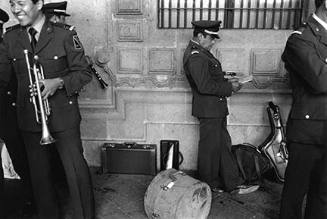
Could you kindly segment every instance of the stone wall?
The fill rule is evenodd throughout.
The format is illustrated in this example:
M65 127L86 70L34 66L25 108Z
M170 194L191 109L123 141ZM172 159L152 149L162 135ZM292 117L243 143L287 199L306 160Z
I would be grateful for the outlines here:
M87 53L96 63L95 68L109 84L108 89L102 89L95 78L80 95L80 104L83 117L82 132L86 158L90 165L100 166L100 147L105 142L115 142L134 141L140 143L153 143L158 145L161 139L174 139L180 141L180 149L185 159L181 169L196 169L196 161L198 137L198 121L191 116L191 100L192 96L182 70L182 55L192 35L192 30L165 30L157 28L157 0L88 0L78 1L68 0L68 7L67 12L72 15L67 23L75 26L80 38L84 45ZM230 113L228 120L228 128L232 137L233 144L248 142L258 146L267 137L270 131L266 108L268 101L272 101L280 106L283 122L287 117L291 100L287 74L280 59L286 40L291 31L279 30L222 30L220 35L222 40L215 45L212 52L221 60L224 71L231 71L254 76L255 80L244 87L241 92L229 98L228 102ZM0 8L8 9L8 2L0 1ZM7 26L15 23L13 18Z

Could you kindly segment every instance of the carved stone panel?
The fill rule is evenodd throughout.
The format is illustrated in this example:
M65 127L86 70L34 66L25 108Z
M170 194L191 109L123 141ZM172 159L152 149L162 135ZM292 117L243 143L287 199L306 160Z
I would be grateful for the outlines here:
M255 75L262 76L275 76L277 77L279 75L281 55L281 50L273 49L253 49L251 58L252 64L252 73L255 77Z
M149 52L149 69L150 73L156 74L165 73L171 73L176 72L175 62L176 63L175 53L174 49L164 48L154 48L156 49L151 49Z
M117 35L118 41L122 42L126 41L133 42L143 41L143 26L141 21L132 22L120 21L119 21L117 25Z
M143 59L143 53L141 48L122 48L118 49L118 56L117 54L118 60L118 73L123 74L140 74L142 73Z
M255 87L261 89L268 88L270 87L287 89L288 85L288 76L283 69L281 58L281 53L282 49L253 49L251 56L251 72L254 77L254 79L252 82Z
M143 13L143 8L142 10L143 4L143 0L117 0L117 15L142 15Z
M217 50L216 56L220 61L222 65L222 67L224 71L245 72L246 62L245 64L246 58L244 58L248 55L245 50L246 49L232 48L221 48Z

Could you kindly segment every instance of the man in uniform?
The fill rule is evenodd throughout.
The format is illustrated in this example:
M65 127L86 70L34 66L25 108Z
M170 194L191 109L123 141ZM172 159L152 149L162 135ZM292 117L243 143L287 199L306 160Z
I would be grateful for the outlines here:
M21 213L26 216L33 214L33 200L32 189L26 152L22 137L19 130L17 121L16 108L17 82L17 80L14 74L12 74L10 80L9 84L6 88L4 96L0 101L0 108L1 116L3 116L4 120L0 125L0 138L4 140L6 146L14 166L15 170L21 178L23 189L24 202L23 209L21 209ZM8 14L4 11L0 9L0 44L2 41L2 36L3 30L2 25L7 22L9 18ZM2 165L0 165L0 189L3 190L4 186L4 179L3 174ZM5 201L2 206L0 212L2 209L6 209L5 205ZM3 199L4 195L0 194L0 199Z
M302 207L304 198L307 193L307 201L304 218L316 219L317 218L327 218L327 131L327 0L315 0L316 10L300 28L292 33L287 42L282 58L289 73L292 91L293 101L292 106L287 123L287 135L289 155L289 160L285 175L285 180L282 198L280 216L281 219L295 219L302 218Z
M70 16L70 15L66 13L67 5L67 1L62 1L64 2L58 2L48 3L44 5L42 10L43 10L45 14L51 22L57 23L55 22L64 23L66 22L66 17Z
M0 206L4 206L5 201L4 200L4 174L2 166L1 155L1 146L0 149ZM0 45L2 42L3 28L3 24L9 20L9 17L7 13L1 9L0 10ZM4 218L5 210L5 208L4 207L0 207L0 218ZM4 125L0 124L0 138L3 138L3 126ZM3 103L0 102L0 116L2 116L4 112L4 109L2 109ZM3 99L4 99L4 94L0 94L0 100ZM1 145L1 140L0 143Z
M242 185L243 180L240 176L237 165L230 152L231 140L227 128L227 120L228 110L226 97L230 96L241 89L241 85L237 79L226 80L220 63L209 51L219 38L218 33L221 21L195 21L191 23L194 25L193 37L185 51L183 61L184 70L192 90L193 97L192 104L192 115L198 118L200 123L200 137L198 151L198 169L199 179L209 184L213 192L234 191L243 194L257 190L259 186L248 186Z
M55 147L59 154L64 167L69 188L70 202L74 219L94 218L94 199L91 179L89 169L83 155L83 151L80 133L80 124L81 118L77 99L78 93L92 78L92 74L85 59L84 50L75 31L67 25L49 22L42 11L43 0L9 0L11 10L19 23L6 31L0 49L0 97L4 92L11 76L15 74L18 82L17 99L17 106L18 124L22 134L26 148L29 163L34 195L39 217L43 219L60 218L58 202L55 192L51 175L50 148ZM43 66L44 78L40 80L42 100L48 100L50 109L47 125L56 142L48 145L41 145L40 141L44 127L37 123L33 102L29 101L31 96L29 75L27 65L28 61L31 66L38 63ZM36 104L40 105L37 97Z

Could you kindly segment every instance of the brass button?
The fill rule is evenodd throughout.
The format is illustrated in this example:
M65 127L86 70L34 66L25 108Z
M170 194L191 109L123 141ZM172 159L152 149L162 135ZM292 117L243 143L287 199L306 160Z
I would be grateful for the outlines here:
M69 101L69 104L73 104L73 101Z
M7 95L11 95L11 91L7 91Z
M16 103L14 102L11 104L14 108L16 105Z
M308 119L311 117L308 115L306 115L305 118Z
M54 60L57 60L58 58L58 56L54 56Z
M316 31L319 31L319 28L317 26Z
M13 58L14 63L16 60L16 58Z

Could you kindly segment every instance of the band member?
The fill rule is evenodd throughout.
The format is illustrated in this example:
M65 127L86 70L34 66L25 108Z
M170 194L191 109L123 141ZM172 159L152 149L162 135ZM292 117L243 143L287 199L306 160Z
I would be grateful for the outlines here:
M231 139L227 129L227 120L228 110L226 97L230 96L241 89L241 85L237 79L228 80L224 78L224 74L221 67L221 64L209 51L219 38L218 33L221 22L215 21L195 21L191 23L194 25L193 37L185 51L183 61L184 70L192 90L193 97L192 104L192 115L198 118L200 123L200 137L198 151L198 169L199 179L207 183L211 188L213 192L235 191L241 194L252 192L258 189L258 186L250 186L240 185L244 182L240 176L237 165L231 154Z
M66 17L70 16L70 15L66 13L67 5L67 1L62 1L64 2L58 2L48 3L44 5L42 10L43 10L45 14L48 18L51 21L55 23L57 22L62 23L66 23Z
M292 106L287 123L287 135L289 155L289 162L286 169L284 186L282 196L280 215L280 219L295 219L302 218L302 208L305 195L307 195L307 199L304 218L310 219L321 218L327 218L327 143L326 139L327 127L327 64L327 46L326 42L327 36L327 0L315 0L316 10L300 28L292 33L287 42L282 58L289 73L292 91L293 101Z
M0 47L0 95L3 94L11 76L16 75L18 84L17 97L17 105L18 125L21 130L26 148L30 169L32 184L39 217L43 219L60 218L58 202L55 192L51 174L50 149L55 148L58 152L64 168L68 183L72 214L72 218L78 219L89 218L94 218L94 199L91 179L89 169L84 158L80 130L80 124L81 118L77 99L79 90L91 80L92 76L85 58L84 49L74 29L67 25L49 22L42 11L43 0L9 0L11 11L20 24L9 28L4 35L3 42ZM35 113L35 107L42 109L40 113ZM37 72L43 72L43 76L35 76ZM41 139L45 145L39 144ZM35 83L36 78L41 83ZM41 126L37 121L38 119L42 124ZM44 113L50 110L50 114ZM52 137L56 140L52 143ZM30 77L34 78L31 83ZM36 96L35 92L41 94Z
M15 75L12 75L8 86L6 87L4 97L0 103L1 111L4 121L0 123L0 138L4 140L6 146L12 161L14 167L19 176L20 176L23 187L22 191L24 192L23 196L24 202L23 208L18 211L25 216L29 216L33 214L33 200L32 189L27 158L25 148L22 137L18 128L16 112L17 81ZM2 36L3 30L2 25L7 22L9 18L8 14L4 11L0 9L0 44L2 41ZM4 178L2 170L2 165L0 165L0 182L1 190L3 190ZM3 204L1 209L6 209L5 205L6 201ZM1 199L5 196L1 194L0 199Z

